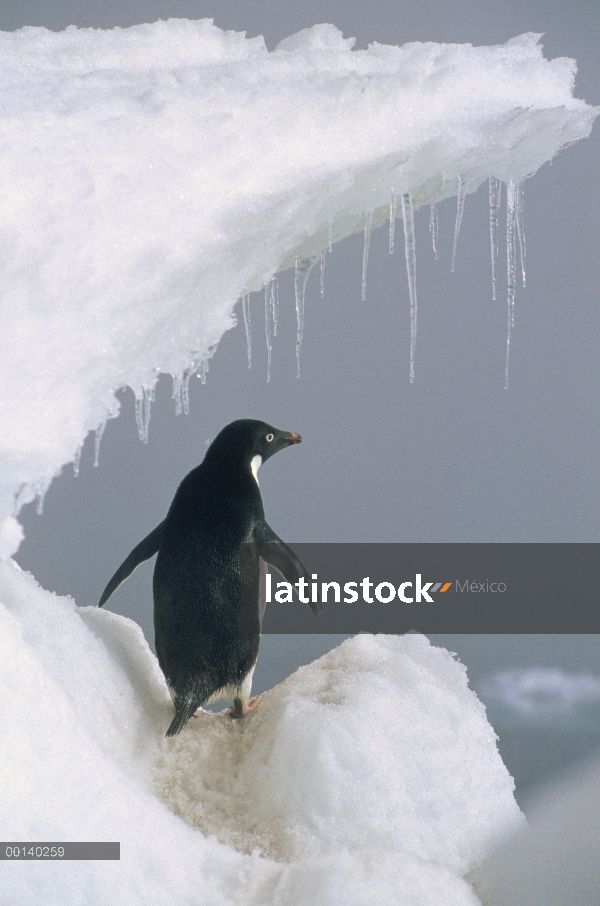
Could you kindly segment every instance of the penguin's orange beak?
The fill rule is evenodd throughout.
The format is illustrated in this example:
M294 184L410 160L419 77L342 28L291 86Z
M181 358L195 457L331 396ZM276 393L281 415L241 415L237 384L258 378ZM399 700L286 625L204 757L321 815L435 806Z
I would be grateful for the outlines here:
M302 438L299 434L291 432L283 434L283 438L291 444L297 444L302 442Z

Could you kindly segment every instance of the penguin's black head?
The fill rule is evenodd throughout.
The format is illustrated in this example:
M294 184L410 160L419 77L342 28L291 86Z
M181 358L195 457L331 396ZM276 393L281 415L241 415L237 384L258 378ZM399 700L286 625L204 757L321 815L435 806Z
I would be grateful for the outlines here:
M291 445L300 443L302 439L298 434L292 432L280 430L262 421L247 419L240 419L229 424L220 432L207 453L207 457L211 454L216 454L223 458L234 458L243 461L252 466L254 472L264 462L277 452Z

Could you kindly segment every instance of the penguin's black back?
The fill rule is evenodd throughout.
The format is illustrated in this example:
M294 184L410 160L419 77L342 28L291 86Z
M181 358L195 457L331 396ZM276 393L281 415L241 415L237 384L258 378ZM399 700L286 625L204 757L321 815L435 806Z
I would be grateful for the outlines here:
M164 523L163 533L154 573L154 616L157 657L169 684L176 694L195 681L200 704L207 700L218 688L240 684L256 662L260 632L258 613L241 615L242 594L240 568L241 544L252 542L255 525L265 518L259 487L249 466L255 448L251 440L259 424L264 435L271 427L263 423L246 420L227 426L213 443L202 463L184 478L174 498ZM244 579L258 587L258 558Z
M303 440L297 433L281 431L259 420L238 420L223 429L208 449L203 463L187 475L177 491L166 518L136 545L108 582L100 598L100 607L141 563L158 553L154 574L154 618L157 655L177 711L166 736L178 734L198 707L208 701L225 697L233 697L235 716L242 716L257 706L247 707L260 638L259 596L259 557L279 571L290 584L310 581L306 570L293 551L281 540L266 522L256 475L260 465L278 451ZM315 614L321 613L320 603L307 602Z

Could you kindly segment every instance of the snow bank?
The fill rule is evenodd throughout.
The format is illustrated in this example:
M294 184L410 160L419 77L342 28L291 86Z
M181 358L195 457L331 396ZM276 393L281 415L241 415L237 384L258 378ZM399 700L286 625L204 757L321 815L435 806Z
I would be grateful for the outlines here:
M109 31L69 28L59 35L38 27L0 34L0 203L2 331L0 341L0 555L11 556L22 536L14 517L23 504L42 492L65 463L75 460L85 436L119 411L114 391L129 384L137 395L140 435L145 437L153 389L160 371L172 374L177 402L185 404L186 382L193 371L201 372L224 331L233 326L235 300L269 281L277 271L314 256L342 237L388 218L392 196L408 227L415 207L460 193L461 202L489 176L515 184L535 171L563 146L588 134L597 110L572 97L575 63L568 59L544 60L537 35L524 35L496 48L412 43L401 48L376 44L360 52L331 25L320 25L287 39L269 54L262 39L219 30L209 21L173 20ZM300 278L297 302L300 329L303 303ZM416 330L416 296L412 287L412 321Z
M89 906L148 904L267 904L308 906L379 903L420 906L476 906L479 902L463 875L478 864L497 835L523 821L512 794L513 784L499 756L483 707L467 686L466 670L444 650L432 647L424 637L358 636L304 669L267 694L257 714L240 723L209 712L192 721L181 735L169 741L163 736L173 711L159 668L138 627L129 620L95 608L77 608L72 601L45 592L13 563L0 564L0 721L4 742L3 768L0 774L0 836L6 840L121 840L121 862L4 865L3 900L11 905L85 903Z
M195 720L190 733L170 746L159 773L158 794L190 822L249 852L257 845L276 859L290 859L343 847L353 850L370 849L373 855L404 850L427 861L440 862L459 874L480 859L496 829L517 814L506 771L496 751L494 731L486 721L485 710L467 686L466 671L447 651L432 647L424 636L404 637L360 635L299 671L265 697L265 706L241 730L230 720ZM216 726L207 734L204 724Z

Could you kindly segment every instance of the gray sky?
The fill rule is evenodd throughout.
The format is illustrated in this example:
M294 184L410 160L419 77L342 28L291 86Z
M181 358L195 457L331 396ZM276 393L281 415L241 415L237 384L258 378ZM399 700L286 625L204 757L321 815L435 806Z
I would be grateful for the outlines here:
M317 270L309 279L301 380L295 378L295 320L291 274L280 278L281 330L274 346L272 378L268 385L259 298L252 298L256 324L252 372L247 371L243 324L222 338L205 387L193 378L190 416L175 417L166 378L160 383L146 447L137 440L131 391L122 393L122 415L106 427L98 469L92 468L92 443L86 443L78 480L67 467L50 489L41 518L28 507L21 515L28 535L16 559L48 589L73 595L79 605L96 603L107 580L130 549L162 519L181 477L202 459L207 441L234 417L256 417L302 434L305 442L272 459L260 472L268 522L286 541L599 542L600 483L598 428L600 308L598 304L599 190L599 127L590 138L566 150L525 185L528 287L517 291L509 391L503 389L506 331L505 274L500 279L500 301L492 304L487 199L483 191L467 199L454 274L450 274L455 205L451 199L440 206L439 260L434 262L428 231L429 207L416 215L419 316L415 386L408 382L409 310L402 244L393 257L387 252L387 229L372 235L366 303L360 301L362 236L342 242L327 258L325 299L320 298ZM401 44L411 40L495 44L526 31L543 32L546 57L571 56L579 61L576 96L600 105L597 37L600 32L600 7L597 2L422 0L417 4L348 0L293 3L274 0L71 2L4 0L0 7L0 29L11 30L25 25L110 27L170 17L213 18L220 27L264 34L269 48L293 32L318 22L333 22L362 47L373 41ZM561 637L523 642L495 637L454 643L476 676L499 663L567 660L574 670L581 658L589 670L600 661L598 639L561 648ZM111 599L111 608L137 620L151 639L151 564L146 564ZM283 675L330 641L297 639L263 650L265 684Z

